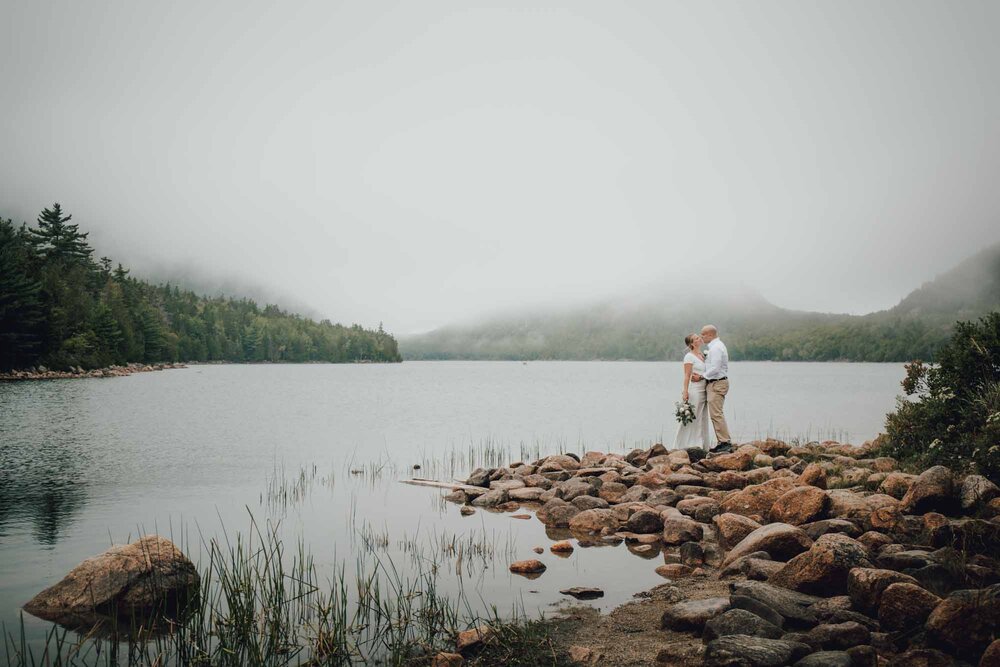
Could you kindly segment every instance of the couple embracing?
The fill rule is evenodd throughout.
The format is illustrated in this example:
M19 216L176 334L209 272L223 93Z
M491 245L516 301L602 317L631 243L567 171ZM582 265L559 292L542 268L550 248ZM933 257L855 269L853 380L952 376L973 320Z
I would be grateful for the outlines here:
M733 450L723 408L729 387L728 374L728 350L718 335L718 329L712 325L704 325L700 334L691 334L684 338L687 349L683 362L684 376L683 380L682 403L678 403L678 419L681 423L675 438L673 449L694 447L702 448L707 452L727 452ZM715 436L709 432L709 420ZM681 419L682 412L686 413L685 419ZM719 445L711 447L716 440Z

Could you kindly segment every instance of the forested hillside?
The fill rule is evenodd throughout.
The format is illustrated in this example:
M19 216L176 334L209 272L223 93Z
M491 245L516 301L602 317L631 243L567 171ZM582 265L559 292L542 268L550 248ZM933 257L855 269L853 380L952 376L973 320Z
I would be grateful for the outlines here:
M691 299L690 294L704 292L704 288L634 293L586 307L499 317L472 325L448 327L402 340L402 352L407 359L611 359L656 360L678 358L683 351L683 336L708 322L720 326L733 359L762 360L827 360L886 361L931 360L952 333L956 320L971 320L1000 309L1000 244L987 248L949 272L915 290L892 309L863 316L813 313L781 309L751 291L719 297Z
M270 305L262 307L247 299L207 298L171 285L156 285L131 277L128 270L104 256L97 261L85 234L57 204L43 211L34 227L0 218L0 370L41 365L61 370L73 367L93 368L130 362L191 361L274 362L345 362L364 361L395 362L400 360L396 340L380 328L376 331L303 318Z

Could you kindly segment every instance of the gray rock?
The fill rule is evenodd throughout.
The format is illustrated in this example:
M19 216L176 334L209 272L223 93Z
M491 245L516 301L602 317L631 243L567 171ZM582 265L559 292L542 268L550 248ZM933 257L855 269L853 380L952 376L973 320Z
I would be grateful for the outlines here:
M954 481L951 471L943 466L934 466L921 473L911 485L899 505L905 514L923 514L931 511L935 511L950 514L956 510L960 503L954 492Z
M66 624L93 623L103 616L133 617L141 620L148 614L158 611L173 615L181 609L169 607L180 605L191 595L195 594L200 584L200 577L191 561L170 541L157 535L150 535L128 545L114 546L98 556L86 559L70 571L61 581L39 593L23 607L29 613L44 619Z
M557 498L555 498L545 503L536 513L536 517L540 520L547 526L551 527L568 528L570 520L581 511L580 509L570 503Z
M574 478L560 484L556 489L557 496L563 500L570 501L581 495L592 496L597 496L597 488L581 478Z
M981 475L969 475L962 482L960 493L961 505L962 509L968 512L977 508L995 498L1000 496L1000 487Z
M820 598L777 587L767 583L754 581L741 581L731 584L731 591L733 595L741 595L755 599L763 603L781 615L785 619L787 624L794 627L811 627L817 623L817 617L808 607L820 600Z
M472 473L466 481L466 484L474 486L486 487L489 486L490 478L490 470L479 468L472 472Z
M816 540L824 534L833 533L838 533L847 535L853 538L859 537L863 531L853 522L843 519L827 519L806 524L800 526L811 539Z
M756 599L742 595L732 595L730 601L732 609L742 609L751 612L775 626L780 628L783 627L785 620L783 616L766 604Z
M811 651L809 646L801 643L743 635L732 635L718 638L708 643L704 656L703 666L708 667L783 667L793 664Z
M610 507L609 503L605 500L600 498L588 495L578 495L570 502L575 506L581 510L598 509L606 509Z
M707 621L729 609L730 601L728 597L724 598L720 597L681 602L671 605L664 611L661 621L661 629L702 631Z
M852 667L853 662L850 654L845 651L821 651L807 656L795 663L795 667Z
M644 534L654 533L662 531L663 527L663 519L658 511L651 509L642 509L632 514L626 522L626 530L630 532Z
M842 534L827 534L820 537L808 551L795 557L771 577L770 582L779 586L806 593L814 593L826 595L837 595L846 593L848 572L855 567L871 567L867 552L862 544Z
M723 636L740 634L775 639L782 637L782 631L780 627L769 622L749 611L742 609L730 609L707 621L702 636L704 643Z
M843 623L818 625L808 632L808 643L812 646L822 649L831 650L845 650L853 646L868 644L871 638L871 633L867 628L856 622L849 621Z
M878 667L878 653L874 646L868 645L851 647L846 651L851 658L853 667Z
M503 489L496 489L487 492L472 500L471 504L478 507L494 507L509 501L509 495L507 491Z

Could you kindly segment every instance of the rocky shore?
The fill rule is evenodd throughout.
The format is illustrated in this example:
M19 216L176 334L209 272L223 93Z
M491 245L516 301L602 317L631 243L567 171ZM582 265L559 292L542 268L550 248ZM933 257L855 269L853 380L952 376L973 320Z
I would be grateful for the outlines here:
M63 379L94 378L120 377L137 373L186 368L185 364L178 363L146 364L133 363L122 366L115 365L103 368L87 370L78 367L65 371L50 370L44 366L32 367L28 369L0 373L0 381L17 381Z
M700 449L668 451L661 445L623 455L594 452L557 455L500 468L477 470L446 499L471 507L503 512L531 506L554 543L533 558L509 564L513 572L541 578L555 550L623 540L634 551L655 549L664 556L656 571L668 580L643 601L629 604L570 633L563 649L572 661L583 664L644 664L726 666L1000 666L1000 488L980 475L957 476L940 465L916 474L901 471L895 459L877 456L878 441L858 446L829 442L797 446L771 439L745 444L732 453L706 457ZM460 664L461 655L442 655L440 664ZM641 636L651 646L635 647Z

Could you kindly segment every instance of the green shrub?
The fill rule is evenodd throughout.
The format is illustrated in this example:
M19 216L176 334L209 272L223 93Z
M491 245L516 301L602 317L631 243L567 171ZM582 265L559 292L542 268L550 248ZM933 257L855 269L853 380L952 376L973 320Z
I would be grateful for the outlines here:
M901 385L909 398L899 398L896 412L887 415L884 453L901 460L927 465L943 464L959 471L975 469L994 481L1000 481L1000 313L994 311L977 322L959 322L951 339L937 355L937 365L929 366L917 360L906 365L907 374Z

